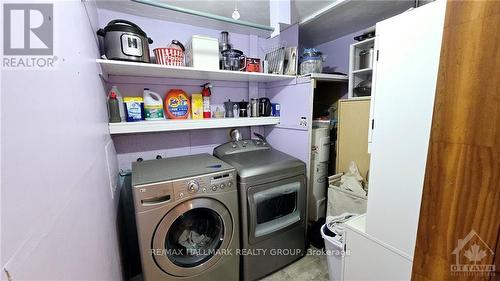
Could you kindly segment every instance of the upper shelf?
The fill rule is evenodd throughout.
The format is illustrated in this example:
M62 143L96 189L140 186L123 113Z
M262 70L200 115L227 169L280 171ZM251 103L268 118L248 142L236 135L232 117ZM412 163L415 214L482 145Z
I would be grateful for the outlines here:
M145 77L176 78L188 79L207 80L233 81L248 82L266 82L286 80L291 80L296 78L296 76L271 74L251 72L245 72L222 70L201 70L188 67L167 66L155 64L120 61L112 60L97 59L96 61L100 64L104 75L136 76Z
M311 73L309 74L305 74L298 77L303 78L307 78L314 79L318 81L333 82L348 82L348 76L346 75L335 74L319 73Z

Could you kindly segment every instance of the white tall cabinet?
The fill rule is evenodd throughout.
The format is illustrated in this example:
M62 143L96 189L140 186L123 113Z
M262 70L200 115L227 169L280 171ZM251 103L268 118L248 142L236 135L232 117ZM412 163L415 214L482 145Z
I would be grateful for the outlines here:
M345 280L409 280L415 245L423 184L434 103L446 4L446 0L439 0L378 23L376 27L375 53L379 53L373 80L375 80L371 98L373 128L370 132L371 140L370 182L366 217L347 224L346 247L352 253L346 258L345 271ZM377 274L367 267L367 254L371 261L377 261ZM362 249L382 249L368 251Z

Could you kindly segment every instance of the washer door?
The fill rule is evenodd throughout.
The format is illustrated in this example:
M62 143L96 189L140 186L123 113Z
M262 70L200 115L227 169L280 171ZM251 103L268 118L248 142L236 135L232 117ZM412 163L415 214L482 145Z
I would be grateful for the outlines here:
M154 260L160 268L168 274L176 276L192 276L200 273L210 268L222 257L220 249L227 249L232 237L233 231L233 222L230 214L226 207L217 200L206 198L197 198L182 203L176 206L163 217L156 230L153 237L152 246L156 253L161 251L162 255L153 255Z

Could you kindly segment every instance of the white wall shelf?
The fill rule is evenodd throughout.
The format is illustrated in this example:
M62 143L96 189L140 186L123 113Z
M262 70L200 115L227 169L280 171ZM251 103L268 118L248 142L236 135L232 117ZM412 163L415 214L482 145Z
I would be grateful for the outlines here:
M239 127L252 126L275 125L280 123L280 117L241 117L243 118L197 119L175 120L149 121L128 122L114 123L109 123L109 130L111 135L118 134L148 133L157 132L180 131L185 130L206 129Z
M359 55L361 51L368 50L375 47L376 37L372 37L363 41L354 43L355 44L350 45L349 56L349 71L348 98L350 99L356 97L354 89L359 83L366 80L370 80L376 71L376 57L376 51L373 52L372 63L373 67L364 68L360 69L360 60Z
M361 74L370 73L372 70L372 68L364 68L366 69L353 70L352 73L355 74Z
M100 64L105 77L109 75L130 76L149 77L172 78L207 80L250 82L267 82L287 80L293 80L297 76L249 72L232 71L224 70L201 70L188 67L167 66L150 63L143 63L122 61L98 59L96 61Z

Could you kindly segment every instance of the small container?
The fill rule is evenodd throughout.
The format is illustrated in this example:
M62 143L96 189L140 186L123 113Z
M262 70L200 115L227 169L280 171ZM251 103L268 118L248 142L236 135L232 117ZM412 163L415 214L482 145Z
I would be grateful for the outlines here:
M197 69L210 70L219 70L219 43L217 38L205 37L206 36L193 35L190 41L186 44L185 57L186 62L186 66L193 67Z
M108 101L109 122L112 123L120 123L122 120L120 116L119 103L116 93L112 91L109 96Z
M258 117L259 115L259 99L255 98L252 98L251 101L251 117Z
M134 122L144 120L144 105L143 98L141 97L125 97L124 99L126 118L127 122Z
M224 118L225 114L224 105L220 104L212 104L211 106L210 104L212 114L211 118Z
M248 72L261 72L261 60L257 58L248 58L247 56L246 61L246 66L245 70Z
M280 115L280 104L278 103L273 103L271 104L272 108L272 116L277 117L281 116Z
M203 119L203 98L201 94L200 93L196 93L191 95L191 103L192 115L191 113L192 119Z
M306 48L303 53L301 58L300 71L301 74L317 73L321 73L322 71L323 56L321 52L314 48Z
M112 87L108 95L108 97L110 96L112 92L114 92L116 96L117 101L118 101L119 108L119 112L120 116L122 122L125 122L126 118L125 113L125 109L123 101L123 98L117 86L112 86Z
M186 119L190 116L191 110L190 101L188 95L183 90L179 89L173 89L168 92L166 96L164 105L166 114L169 119Z
M144 112L145 120L151 121L158 120L164 120L165 118L162 99L160 95L154 92L149 90L148 88L144 88L143 96L144 102Z

